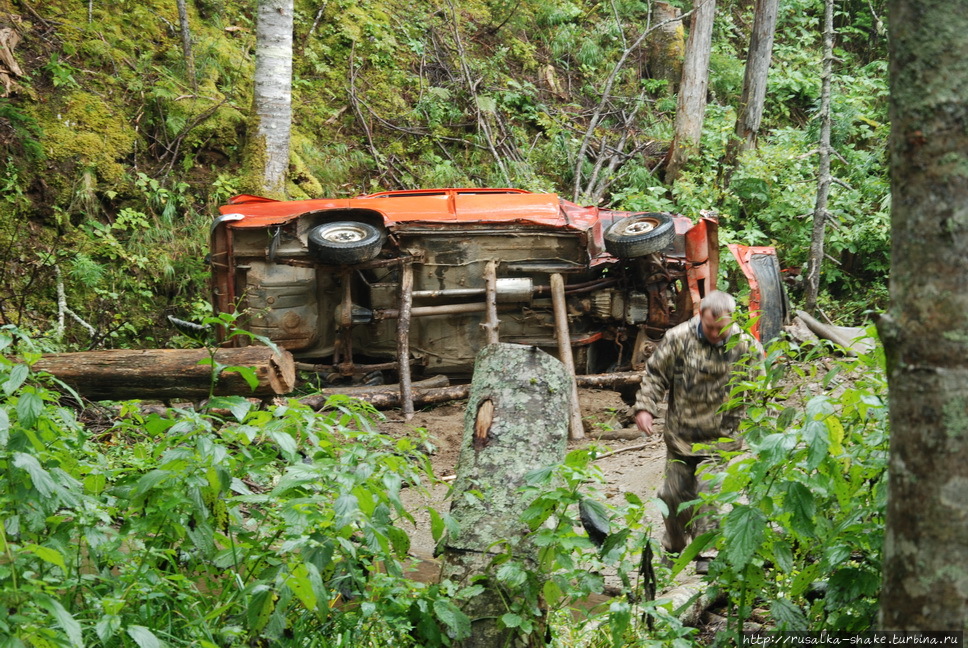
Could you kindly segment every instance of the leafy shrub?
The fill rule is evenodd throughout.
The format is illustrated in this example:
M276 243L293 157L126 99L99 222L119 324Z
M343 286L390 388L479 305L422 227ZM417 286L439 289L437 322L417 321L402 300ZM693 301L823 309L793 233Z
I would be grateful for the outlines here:
M467 622L441 588L404 580L409 540L396 523L411 518L399 499L402 487L421 488L431 477L428 461L411 438L395 440L375 432L369 422L377 413L358 402L335 397L320 414L293 401L263 411L241 397L214 398L206 409L144 414L136 403L121 403L117 419L108 426L85 425L63 402L50 379L31 373L27 364L1 360L0 365L0 523L0 631L9 646L154 646L158 645L239 646L285 641L293 645L444 645L466 631ZM7 353L28 342L9 327L0 332L0 345Z
M755 609L768 609L767 618L756 620L782 630L864 631L874 627L879 596L888 452L888 430L884 357L881 347L859 357L828 362L826 347L801 348L785 342L772 345L767 358L768 372L760 381L737 386L731 405L735 406L753 394L755 398L741 429L749 445L749 454L732 457L722 476L721 492L714 499L725 513L719 529L696 539L677 562L677 569L709 545L720 550L710 569L710 583L727 597L730 616L729 636L735 639Z

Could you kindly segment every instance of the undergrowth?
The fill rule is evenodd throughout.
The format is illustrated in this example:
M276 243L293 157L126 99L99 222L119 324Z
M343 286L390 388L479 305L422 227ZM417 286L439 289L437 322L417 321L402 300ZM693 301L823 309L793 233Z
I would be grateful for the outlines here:
M31 340L10 326L0 329L0 630L1 646L201 646L205 648L263 645L346 646L449 646L470 634L471 620L461 612L462 601L474 594L479 584L423 583L408 578L410 540L401 525L414 519L401 498L403 488L424 489L435 479L419 435L393 438L374 430L377 412L359 401L333 396L319 413L293 400L262 409L243 397L214 397L203 407L148 413L136 402L114 404L104 425L76 413L80 399L50 376L32 373L29 363L38 357ZM520 495L531 503L524 515L537 560L523 562L510 545L488 548L495 556L487 575L505 591L508 607L498 622L526 636L551 623L554 646L689 646L696 640L696 629L683 626L664 591L692 556L716 547L707 584L725 597L728 624L716 641L731 644L748 625L787 630L863 631L873 627L879 595L887 452L886 392L882 349L832 361L825 346L800 347L784 342L771 346L763 379L737 384L731 405L749 408L743 427L750 452L729 457L715 501L723 516L719 529L697 539L670 570L658 564L653 531L644 519L646 503L629 494L616 506L597 494L604 477L594 463L601 448L575 449L562 464L533 471ZM593 543L579 521L581 509L609 530L601 545ZM606 573L619 585L597 609L575 616L593 596L605 593ZM440 541L453 523L448 515L431 510L434 537Z

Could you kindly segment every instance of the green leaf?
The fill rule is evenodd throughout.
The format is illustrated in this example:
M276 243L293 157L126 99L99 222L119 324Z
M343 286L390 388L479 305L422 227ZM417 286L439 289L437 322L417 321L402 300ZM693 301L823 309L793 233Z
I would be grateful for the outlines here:
M23 385L29 375L29 366L22 364L15 364L11 370L9 378L5 382L3 386L4 393L8 396L12 394Z
M449 632L453 639L459 641L470 636L471 632L471 623L470 618L466 615L452 602L446 599L435 599L433 605L434 613L439 620L448 628Z
M773 601L770 608L772 617L777 625L777 630L783 630L804 631L809 629L809 622L801 609L790 601L786 599L781 598Z
M829 441L826 424L822 421L815 420L813 421L808 421L803 430L803 435L808 447L808 451L807 470L815 470L828 455L829 447Z
M268 585L260 584L253 587L249 600L246 612L247 621L250 629L254 631L261 631L266 625L274 608L275 597Z
M350 493L343 493L336 501L334 505L334 511L337 517L336 522L337 526L342 527L346 526L352 523L359 508L357 497Z
M783 432L766 435L753 448L757 453L761 461L765 462L770 466L774 466L786 462L797 441L795 434Z
M39 602L50 611L56 619L58 625L63 629L69 640L71 645L77 648L83 648L84 644L82 636L81 626L78 622L63 606L59 601L51 597L43 597Z
M33 553L39 558L49 563L59 567L66 572L66 566L63 556L59 551L46 547L35 544L27 544L23 548Z
M32 392L22 393L17 402L16 409L19 421L23 426L29 428L35 425L44 408L43 401L38 394Z
M478 107L482 112L497 113L497 102L493 97L483 96L477 96L477 103Z
M781 572L790 574L793 570L793 555L791 546L786 542L782 540L775 540L773 546L773 554L776 565Z
M318 601L310 579L310 571L306 564L304 563L298 565L293 569L286 582L306 609L312 612L316 611Z
M603 561L609 564L613 563L619 560L624 552L626 542L631 534L631 529L624 528L607 536L600 550L600 554Z
M621 648L628 645L627 640L627 631L632 619L631 607L627 601L614 601L609 608L609 622L612 639L612 644L613 648Z
M30 477L34 487L44 497L49 497L55 493L57 489L57 485L54 481L49 473L43 468L35 457L22 453L14 453L13 458L13 466L24 470Z
M510 628L516 628L521 626L523 620L521 616L517 614L508 612L501 616L501 620L505 627Z
M386 529L387 536L389 537L393 551L399 555L404 555L409 551L410 545L410 537L405 531L395 526L388 526Z
M107 480L104 474L98 473L93 473L86 476L83 482L85 490L94 495L100 495L105 489L107 484Z
M10 422L9 415L5 407L0 407L0 446L6 446L9 440L9 436Z
M514 562L510 562L501 566L497 573L497 578L502 582L507 584L512 587L516 587L525 583L527 579L527 572L522 568L520 564Z
M165 481L169 477L170 472L165 470L155 469L146 474L140 478L136 485L133 493L134 497L138 497L157 487Z
M152 631L146 627L138 625L131 625L126 630L127 634L135 641L140 648L162 648L164 645Z
M270 431L269 435L279 446L284 456L291 460L296 456L298 449L296 441L288 432L278 431Z
M722 532L725 540L725 550L727 562L737 571L748 565L752 557L759 549L764 537L766 526L766 519L762 512L748 505L736 505L724 519Z
M214 397L209 401L209 408L221 408L228 409L238 422L243 422L252 408L252 404L245 398L241 396L220 396Z
M845 430L841 422L838 418L832 416L825 420L828 430L830 441L830 446L829 451L831 455L838 457L844 454L843 441L845 437Z
M95 625L95 633L103 644L107 644L110 640L120 628L121 624L121 617L115 614L104 614Z
M791 516L790 521L792 529L803 537L812 537L815 532L814 518L816 514L816 501L813 493L803 484L799 482L787 482L784 500L784 508Z
M259 386L259 380L256 372L252 367L234 366L227 366L222 368L220 373L238 373L246 382L253 391Z
M542 590L543 597L551 609L556 607L564 594L560 586L553 580L547 580L544 584Z
M431 520L431 525L432 537L435 543L440 541L446 529L444 520L440 514L435 509L431 508L428 509Z

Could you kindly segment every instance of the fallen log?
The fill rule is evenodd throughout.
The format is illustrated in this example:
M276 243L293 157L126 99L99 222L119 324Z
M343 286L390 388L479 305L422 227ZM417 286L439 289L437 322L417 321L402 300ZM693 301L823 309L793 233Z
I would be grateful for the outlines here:
M300 398L299 402L316 410L322 409L329 398L334 395L347 395L371 403L378 409L387 409L401 406L400 387L395 385L365 386L350 386L321 389L318 393ZM447 376L439 375L410 384L413 404L424 404L466 398L467 386L450 387Z
M380 386L378 387L349 387L327 388L316 394L301 398L300 402L317 410L322 409L327 399L333 394L344 394L368 402L379 410L398 408L401 404L397 386ZM433 378L413 383L413 402L415 406L438 404L456 400L462 400L468 397L469 385L446 386L446 377L438 376ZM633 386L640 383L641 376L640 372L622 372L620 373L580 375L576 376L577 386L583 388L619 390L622 386ZM445 382L439 385L432 382L442 378Z
M211 366L198 363L209 358L208 349L150 349L136 350L119 349L68 353L44 354L33 366L33 370L50 373L89 400L146 400L199 399L209 396L212 374ZM282 349L278 355L264 345L238 348L221 348L216 351L215 360L220 365L252 368L258 384L254 391L239 372L222 370L215 385L214 394L268 397L286 394L293 390L296 380L295 364L291 353Z
M412 394L412 401L415 406L419 406L442 403L457 400L467 399L469 389L469 385L459 385L446 387L423 389L416 391ZM401 406L399 395L389 393L374 395L366 400L376 408L381 410L397 408Z
M576 378L577 386L581 388L585 388L608 389L617 390L621 387L637 385L641 383L642 372L615 372L617 373L577 375Z

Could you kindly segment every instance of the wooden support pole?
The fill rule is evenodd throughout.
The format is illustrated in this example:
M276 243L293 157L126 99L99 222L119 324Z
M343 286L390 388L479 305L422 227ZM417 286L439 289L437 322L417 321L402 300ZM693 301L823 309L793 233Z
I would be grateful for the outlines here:
M352 279L352 271L346 269L341 273L343 294L342 295L339 326L339 356L337 364L341 364L344 368L352 365L352 291L351 287Z
M411 384L409 339L411 316L413 284L413 270L412 263L406 259L401 265L400 304L399 308L400 316L397 322L397 356L399 368L400 401L405 421L409 421L414 416L414 407Z
M563 277L556 273L551 275L551 287L555 327L560 359L565 366L570 378L570 439L579 440L584 438L584 431L575 376L575 369L571 346L571 339L568 324Z
M496 262L492 260L487 262L485 269L485 294L486 310L485 323L481 325L485 330L486 344L497 344L499 341L499 322L497 316L497 297Z

